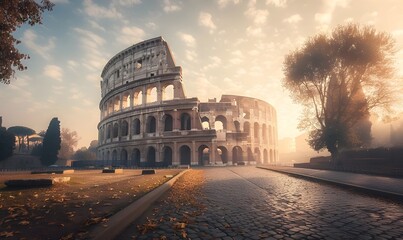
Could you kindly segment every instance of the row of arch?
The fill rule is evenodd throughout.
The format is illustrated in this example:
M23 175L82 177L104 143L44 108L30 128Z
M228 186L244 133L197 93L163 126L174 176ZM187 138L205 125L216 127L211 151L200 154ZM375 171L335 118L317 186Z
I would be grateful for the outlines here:
M112 98L105 102L101 108L101 116L105 117L117 112L125 111L134 107L143 105L162 101L166 101L174 99L175 95L175 91L174 84L171 83L166 85L157 84L153 84L146 86L144 86L129 90Z
M126 120L122 120L120 124L118 122L106 124L106 127L100 129L100 141L102 142L103 140L120 137L125 137L129 135L130 131L129 122ZM131 135L139 135L143 132L148 133L157 133L157 120L155 116L151 115L147 117L145 126L142 127L140 119L137 117L132 120L131 127ZM192 122L190 114L185 112L180 115L180 130L191 130ZM174 120L171 114L165 114L162 120L163 124L163 132L173 131L174 127Z
M175 162L173 159L173 149L168 146L164 146L161 150L161 154L158 162L157 155L159 154L154 146L148 146L143 153L139 148L133 148L131 152L124 148L119 151L117 149L100 151L101 158L108 164L113 166L128 167L166 167L174 165L196 165L200 166L209 165L216 161L210 160L210 148L206 145L199 145L197 153L197 163L192 163L192 153L191 148L187 145L182 145L178 150L179 161ZM232 162L232 165L249 162L255 162L259 164L267 164L275 162L278 156L276 150L271 149L269 150L265 149L261 152L260 148L255 148L253 152L251 148L247 148L245 153L240 146L234 146L231 150L231 158L230 160L228 149L224 146L218 146L216 149L217 153L216 160L225 164Z
M119 124L119 122L110 123L100 128L100 143L104 140L113 138L140 135L142 132L147 133L157 133L157 120L155 116L151 115L146 118L145 125L142 126L139 116L133 119L130 126L128 120L122 120ZM270 125L267 128L266 124L262 124L261 131L259 123L255 122L253 125L254 138L257 143L261 138L263 143L275 144L275 128ZM190 114L185 112L180 115L180 119L179 130L192 130L192 120ZM174 130L174 120L171 114L164 114L162 121L161 131L166 132ZM220 131L227 129L227 120L225 116L220 115L215 118L214 127L215 130ZM238 132L245 132L249 135L251 132L251 124L248 122L244 122L242 130L241 125L238 121L234 121L235 131ZM209 120L206 116L201 118L203 130L210 129Z

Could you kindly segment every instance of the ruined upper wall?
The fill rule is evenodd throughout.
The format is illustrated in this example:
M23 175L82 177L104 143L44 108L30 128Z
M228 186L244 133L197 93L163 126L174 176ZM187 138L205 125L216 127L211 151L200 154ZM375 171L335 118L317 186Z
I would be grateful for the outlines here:
M110 59L103 69L101 76L102 77L101 86L102 96L105 96L107 93L115 88L133 81L136 81L164 74L175 73L181 75L181 68L176 65L168 45L162 37L150 39L136 44L120 52Z

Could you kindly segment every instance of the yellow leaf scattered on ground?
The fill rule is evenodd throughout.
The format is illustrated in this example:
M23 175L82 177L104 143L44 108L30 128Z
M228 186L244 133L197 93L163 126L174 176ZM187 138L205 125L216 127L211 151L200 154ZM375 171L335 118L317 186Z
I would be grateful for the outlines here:
M31 222L24 220L20 222L19 221L19 225L23 225L23 226L31 224L29 223Z

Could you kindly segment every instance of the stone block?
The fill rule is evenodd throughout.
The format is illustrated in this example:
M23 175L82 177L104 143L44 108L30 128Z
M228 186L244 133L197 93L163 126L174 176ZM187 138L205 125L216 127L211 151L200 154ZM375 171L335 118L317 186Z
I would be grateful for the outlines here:
M5 182L6 187L21 188L25 188L44 187L48 187L53 185L53 180L51 179L17 179L13 180L9 180Z
M144 169L146 170L142 170L142 175L155 174L156 174L156 170L152 169Z
M74 173L74 170L72 169L68 169L70 170L54 170L38 171L32 171L31 174L70 174Z
M123 169L104 169L103 168L102 173L116 173L114 174L119 173L123 173Z

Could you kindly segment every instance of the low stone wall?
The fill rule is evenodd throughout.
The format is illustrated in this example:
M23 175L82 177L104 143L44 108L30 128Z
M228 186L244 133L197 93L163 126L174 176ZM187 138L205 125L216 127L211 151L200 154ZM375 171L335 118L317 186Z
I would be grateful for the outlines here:
M294 164L294 167L305 168L351 172L357 173L379 175L383 176L403 178L403 155L399 156L397 155L401 150L391 149L378 149L374 150L370 149L366 150L353 151L341 154L340 161L336 164L331 162L329 157L319 157L311 158L309 163L298 163ZM377 153L370 157L373 152Z

